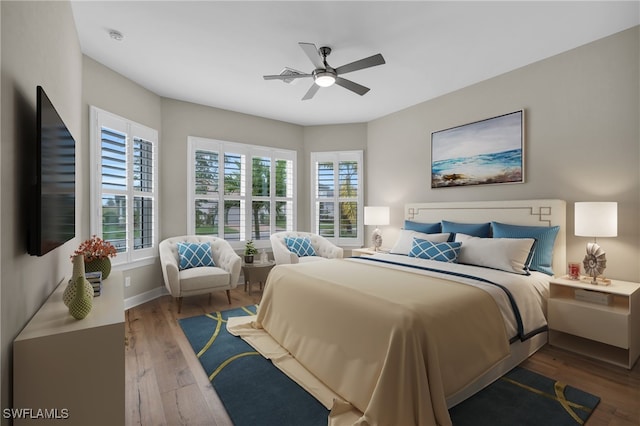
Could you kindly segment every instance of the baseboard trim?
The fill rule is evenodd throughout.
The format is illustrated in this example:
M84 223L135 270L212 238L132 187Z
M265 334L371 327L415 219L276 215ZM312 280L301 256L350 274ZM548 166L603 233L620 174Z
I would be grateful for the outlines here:
M158 287L154 289L138 295L133 296L124 300L124 309L126 310L150 301L162 296L169 294L165 287Z

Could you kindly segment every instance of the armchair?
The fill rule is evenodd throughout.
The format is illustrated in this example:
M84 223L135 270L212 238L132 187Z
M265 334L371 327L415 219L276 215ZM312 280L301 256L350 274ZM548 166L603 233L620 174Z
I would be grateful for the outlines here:
M343 257L343 249L335 245L325 238L315 233L292 231L274 232L270 237L274 258L277 264L292 264L304 262L316 261ZM285 237L308 237L315 252L316 256L300 256L290 251L285 242Z
M182 297L209 293L211 298L211 292L218 290L225 290L230 304L230 290L237 286L241 267L241 259L236 253L228 242L220 238L209 236L181 236L165 239L159 245L159 252L165 286L173 297L177 298L179 314L181 310ZM211 255L214 266L202 266L180 269L180 258L177 243L201 243L208 242L211 247Z

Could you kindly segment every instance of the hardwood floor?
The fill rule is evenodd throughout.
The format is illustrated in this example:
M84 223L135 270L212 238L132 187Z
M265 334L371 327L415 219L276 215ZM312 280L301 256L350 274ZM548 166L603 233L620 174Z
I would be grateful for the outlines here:
M126 425L189 425L232 426L231 422L177 322L177 319L259 303L261 294L256 286L250 297L241 286L231 291L232 305L228 305L225 292L213 292L211 304L207 295L184 298L182 305L182 312L178 315L176 301L168 295L128 310L126 314L126 334L128 341L126 348ZM588 422L587 426L640 426L640 361L631 371L582 357L547 345L524 363L523 367L600 396L602 400Z

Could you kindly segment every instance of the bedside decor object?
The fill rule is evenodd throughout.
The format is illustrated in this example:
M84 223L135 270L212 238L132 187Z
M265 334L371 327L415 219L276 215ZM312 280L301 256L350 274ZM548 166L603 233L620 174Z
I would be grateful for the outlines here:
M373 225L376 227L372 234L372 246L375 251L379 251L382 244L382 235L377 226L388 225L390 216L389 207L387 206L365 206L364 211L364 225Z
M80 254L72 257L73 269L72 276L68 284L63 293L63 302L67 308L75 297L77 292L77 280L82 278L85 282L85 290L91 294L93 294L93 288L91 284L85 277L85 270L84 257Z
M594 242L587 244L586 251L586 255L583 261L585 273L592 278L591 284L598 284L597 277L603 274L606 267L606 257L605 252L596 242L597 237L617 237L617 202L575 202L575 236L581 236L594 237Z
M431 187L434 188L524 182L524 109L514 112L431 133Z
M568 275L569 279L575 280L579 280L580 278L580 263L576 262L570 262L568 265Z
M90 272L94 272L98 271L102 272L102 278L107 279L111 271L111 263L110 258L117 256L117 249L110 243L95 235L94 234L91 238L83 242L73 254L72 258L77 255L81 255L84 257L85 271Z
M248 240L245 245L244 254L244 262L249 264L254 262L254 255L258 253L258 251L255 247L253 240Z

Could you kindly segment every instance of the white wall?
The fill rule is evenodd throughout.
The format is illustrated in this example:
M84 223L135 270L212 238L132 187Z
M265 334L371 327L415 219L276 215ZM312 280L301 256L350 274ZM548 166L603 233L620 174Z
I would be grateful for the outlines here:
M402 225L404 202L554 198L563 199L568 203L567 217L568 261L582 261L588 238L573 237L573 203L577 201L617 201L619 205L619 237L598 239L607 254L607 274L614 278L640 281L640 191L639 70L640 26L623 32L382 118L369 122L366 158L367 203L392 206L391 225L383 230L386 241L393 241ZM525 108L525 184L430 189L430 136L432 132L517 110Z
M80 241L77 237L59 248L41 257L28 256L26 249L26 212L24 206L27 194L23 184L23 146L35 137L36 85L42 85L76 140L76 159L88 152L81 133L82 56L69 2L2 2L0 4L1 12L1 61L2 75L0 169L0 232L2 236L0 244L1 323L1 368L2 382L0 407L11 407L11 388L10 373L12 341L53 290L71 271L70 255ZM76 228L79 229L80 219L86 212L78 199L76 209ZM77 166L78 194L82 192L85 178ZM8 424L7 420L2 417L2 424Z

